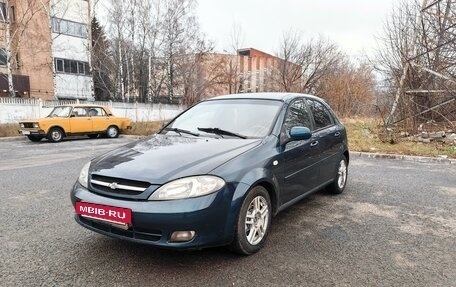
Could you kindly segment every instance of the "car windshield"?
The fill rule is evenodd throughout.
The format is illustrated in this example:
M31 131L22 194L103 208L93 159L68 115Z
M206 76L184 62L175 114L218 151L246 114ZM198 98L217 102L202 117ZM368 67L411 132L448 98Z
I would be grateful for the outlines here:
M68 117L71 111L72 107L66 106L58 106L60 107L55 107L51 112L48 117Z
M208 135L217 135L221 137L252 138L258 138L266 136L269 132L282 104L280 101L268 100L244 99L228 99L226 100L213 100L200 103L188 110L177 118L167 126L163 133L179 133L179 130L207 136Z

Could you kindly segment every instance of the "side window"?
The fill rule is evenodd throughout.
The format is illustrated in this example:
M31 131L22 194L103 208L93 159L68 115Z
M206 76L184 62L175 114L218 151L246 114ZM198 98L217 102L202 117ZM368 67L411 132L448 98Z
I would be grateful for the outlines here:
M105 111L101 108L97 107L91 107L89 110L89 115L92 117L99 117L106 116L106 115Z
M72 114L73 115L76 117L86 117L88 116L87 111L85 108L78 108L78 107L73 109Z
M297 99L299 100L296 100L290 104L285 118L284 126L287 133L289 133L290 129L295 126L301 126L311 128L311 123L308 109L303 100L301 99Z
M313 100L307 100L308 105L310 108L314 117L315 127L316 130L330 126L333 124L333 120L331 115L327 108L322 104L317 101Z

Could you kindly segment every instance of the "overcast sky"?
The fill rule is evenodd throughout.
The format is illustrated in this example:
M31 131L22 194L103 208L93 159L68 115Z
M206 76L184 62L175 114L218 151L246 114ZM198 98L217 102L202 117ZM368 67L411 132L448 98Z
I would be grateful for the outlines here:
M393 6L399 0L251 0L198 0L199 4L197 10L202 31L211 39L215 41L216 47L219 52L229 48L230 36L234 23L242 27L243 39L243 47L253 47L274 54L278 48L283 32L292 29L300 31L308 38L319 35L324 35L341 46L342 50L356 57L364 52L371 53L375 46L375 36L380 35L386 18L391 13Z

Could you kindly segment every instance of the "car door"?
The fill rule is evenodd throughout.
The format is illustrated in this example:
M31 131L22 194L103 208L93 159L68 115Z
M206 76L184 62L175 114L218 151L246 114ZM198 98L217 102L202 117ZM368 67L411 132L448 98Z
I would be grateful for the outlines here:
M311 112L314 124L314 128L313 132L316 140L320 148L321 156L318 166L320 167L320 177L319 184L322 184L334 178L336 165L339 158L338 153L339 147L341 143L341 132L336 124L336 122L329 110L324 104L317 100L311 99L307 99L307 104Z
M317 164L319 157L319 146L314 144L315 141L313 137L311 139L298 141L293 141L286 144L283 148L283 164L284 168L283 189L281 195L282 204L286 203L316 187L318 183L319 172ZM307 127L312 130L312 124L309 110L303 98L299 98L290 103L286 113L281 133L281 137L288 137L290 129L295 126L302 126Z
M109 117L103 108L99 107L89 107L89 114L92 120L93 131L96 132L106 131L109 125L110 121Z
M92 131L92 122L91 118L88 113L87 108L83 107L74 107L71 114L70 121L70 131L72 134L81 133L87 133Z

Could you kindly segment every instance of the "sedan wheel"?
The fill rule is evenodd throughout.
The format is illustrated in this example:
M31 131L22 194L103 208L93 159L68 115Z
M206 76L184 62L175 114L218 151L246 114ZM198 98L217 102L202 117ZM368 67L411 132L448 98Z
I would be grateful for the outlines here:
M111 126L107 129L106 134L108 138L117 138L119 135L119 129L115 126Z
M338 194L342 193L345 188L347 180L348 172L348 168L347 161L345 156L342 156L338 164L336 174L333 183L331 183L328 187L328 189L331 193Z
M52 128L49 133L47 137L49 141L54 142L59 142L61 141L63 137L63 133L61 129L59 128Z
M270 225L272 212L271 204L269 195L266 189L261 186L256 186L248 193L242 205L238 219L235 238L231 246L232 250L243 255L250 255L260 250L263 246L267 237Z

